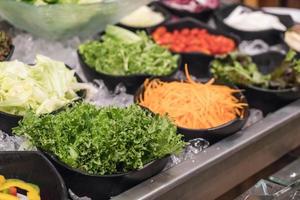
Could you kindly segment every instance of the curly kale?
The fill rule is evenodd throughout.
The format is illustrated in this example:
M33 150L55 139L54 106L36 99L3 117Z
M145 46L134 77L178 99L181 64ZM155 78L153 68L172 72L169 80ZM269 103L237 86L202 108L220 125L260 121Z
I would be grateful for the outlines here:
M181 135L176 134L176 127L168 118L152 114L136 105L125 108L109 107L100 108L90 104L84 103L78 103L57 114L48 114L41 116L37 116L31 113L27 114L19 125L13 132L18 135L25 135L36 146L57 156L61 161L74 168L96 175L106 175L129 171L141 168L146 164L152 161L163 157L167 155L180 152L185 144L181 139Z

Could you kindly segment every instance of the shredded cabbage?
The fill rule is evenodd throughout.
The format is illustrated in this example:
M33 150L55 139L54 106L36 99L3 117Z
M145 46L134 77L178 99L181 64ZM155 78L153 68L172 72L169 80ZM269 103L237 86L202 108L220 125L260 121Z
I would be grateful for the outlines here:
M36 60L36 65L30 66L18 61L0 62L0 111L17 115L24 115L29 110L31 110L37 114L49 113L79 98L76 92L83 88L82 84L78 83L74 75L75 71L67 68L63 62L55 61L41 55L37 55Z

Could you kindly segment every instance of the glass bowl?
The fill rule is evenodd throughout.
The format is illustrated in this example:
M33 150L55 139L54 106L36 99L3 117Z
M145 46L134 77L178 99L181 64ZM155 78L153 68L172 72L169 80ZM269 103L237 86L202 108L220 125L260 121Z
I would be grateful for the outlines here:
M118 22L123 17L139 7L151 2L153 0L103 0L102 2L85 4L57 4L37 6L30 4L13 0L0 0L0 15L9 22L16 27L27 31L37 36L55 40L68 38L73 36L88 37L104 29L107 24L112 24Z

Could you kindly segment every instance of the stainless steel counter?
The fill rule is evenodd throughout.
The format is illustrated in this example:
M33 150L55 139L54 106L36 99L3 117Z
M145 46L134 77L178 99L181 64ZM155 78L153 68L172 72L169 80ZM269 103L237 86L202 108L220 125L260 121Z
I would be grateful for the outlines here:
M178 165L165 171L137 186L121 194L114 198L115 200L156 199L168 199L173 200L178 199L182 200L189 199L196 199L207 200L214 199L226 192L280 158L282 156L300 145L300 100L299 100L269 115L265 118L252 126L213 145L201 153L195 156L195 159L185 161Z

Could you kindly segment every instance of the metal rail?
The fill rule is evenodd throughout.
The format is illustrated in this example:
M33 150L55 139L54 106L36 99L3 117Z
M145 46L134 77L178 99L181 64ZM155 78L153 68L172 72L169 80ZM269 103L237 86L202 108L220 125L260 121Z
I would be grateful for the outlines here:
M219 142L210 147L203 152L195 156L195 159L186 161L170 169L165 171L133 188L115 197L114 200L133 200L138 199L142 200L163 199L176 200L195 199L208 200L217 198L221 195L280 158L280 157L294 149L300 145L300 100L299 100L269 115L261 121L246 129Z

